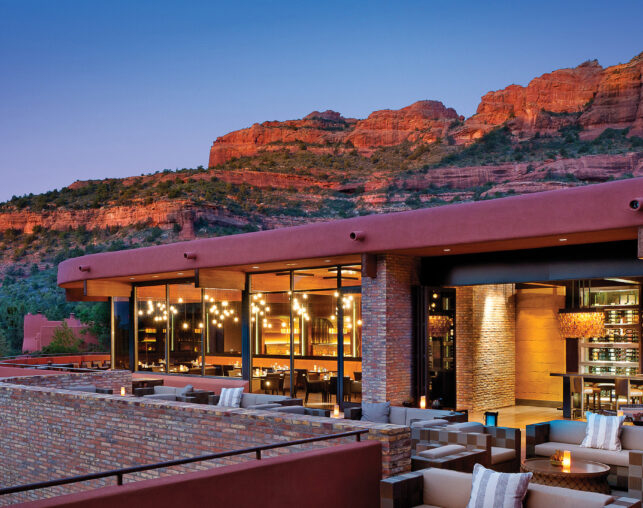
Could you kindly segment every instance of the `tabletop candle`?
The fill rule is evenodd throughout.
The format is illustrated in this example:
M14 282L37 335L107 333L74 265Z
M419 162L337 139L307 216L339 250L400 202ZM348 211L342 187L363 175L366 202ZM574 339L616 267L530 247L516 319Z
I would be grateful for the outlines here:
M571 456L570 451L564 451L563 454L563 459L562 464L563 462L563 470L567 470L567 472L569 471L571 464Z

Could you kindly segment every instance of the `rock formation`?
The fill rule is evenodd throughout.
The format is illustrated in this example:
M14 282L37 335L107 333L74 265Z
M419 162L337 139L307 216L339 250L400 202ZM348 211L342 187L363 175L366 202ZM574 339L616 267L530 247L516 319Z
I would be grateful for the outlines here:
M571 69L560 69L533 79L526 87L513 84L501 90L489 92L483 96L475 114L466 120L458 116L455 110L437 101L420 101L399 110L381 110L373 112L365 120L345 119L336 111L314 112L300 120L266 122L222 136L213 143L210 152L209 166L213 167L236 157L253 156L263 151L286 149L292 151L307 149L316 153L335 153L355 149L363 155L370 156L378 147L398 145L406 141L413 145L434 143L439 140L469 144L495 128L506 123L514 134L522 138L528 138L537 134L552 134L565 125L577 124L583 128L582 136L585 140L594 138L607 128L630 128L630 135L643 136L643 52L627 63L604 68L596 61L589 61Z

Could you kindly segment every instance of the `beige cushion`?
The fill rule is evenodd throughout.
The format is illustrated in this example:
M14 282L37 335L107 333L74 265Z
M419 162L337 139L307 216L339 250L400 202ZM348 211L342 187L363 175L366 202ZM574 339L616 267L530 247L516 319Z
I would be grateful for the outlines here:
M556 420L549 422L550 429L549 440L555 442L575 444L581 445L580 444L586 436L586 423L581 421L559 420Z
M620 438L621 444L623 449L632 450L643 450L643 427L633 426L623 426L622 429Z
M438 447L431 449L425 450L418 453L417 455L428 458L433 459L442 457L465 451L466 447L461 445L457 445L447 445Z
M491 464L493 465L515 459L516 455L516 450L514 449L498 447L491 447Z
M417 421L412 422L411 427L414 428L418 428L439 427L444 426L448 424L448 420L438 419L433 419L429 420L425 420Z
M467 506L470 495L472 480L472 474L434 468L424 469L423 501L426 505L433 506L438 506L444 508L463 508Z
M536 484L532 482L529 486L524 506L528 508L601 508L614 501L614 498L608 495L602 494Z
M629 451L625 450L617 451L613 451L581 447L580 445L572 445L568 443L554 442L550 442L536 445L535 450L536 455L545 457L549 457L554 454L556 450L569 450L571 453L572 461L575 458L600 462L608 465L623 466L629 466Z
M484 433L484 424L477 422L462 422L448 425L445 429L450 431L455 430L463 432L474 433Z

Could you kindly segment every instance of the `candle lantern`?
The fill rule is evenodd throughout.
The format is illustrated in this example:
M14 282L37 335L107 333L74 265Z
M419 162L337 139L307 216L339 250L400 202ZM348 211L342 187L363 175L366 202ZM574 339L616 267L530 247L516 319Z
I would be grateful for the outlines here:
M333 414L333 418L340 418L340 408L338 404L336 404L334 405Z
M571 455L570 451L566 450L563 453L563 462L562 460L563 466L563 470L565 470L569 471L569 470L571 466Z
M424 395L423 394L420 398L420 408L422 409L426 409L426 396Z
M120 390L120 392L121 396L125 396L126 394L126 390L124 386L122 386Z

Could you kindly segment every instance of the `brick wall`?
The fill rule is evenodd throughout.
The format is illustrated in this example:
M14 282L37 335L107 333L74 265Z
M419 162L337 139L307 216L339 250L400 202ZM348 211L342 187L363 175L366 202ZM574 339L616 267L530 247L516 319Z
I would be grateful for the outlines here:
M127 393L132 394L132 372L124 370L109 370L105 371L62 374L56 375L19 376L0 379L2 383L32 386L37 386L71 390L75 387L93 385L99 388L107 388L112 389L114 394L120 394L121 387L125 387ZM15 369L17 374L21 373L19 369Z
M481 411L515 404L515 385L516 381L515 362L516 357L515 344L515 287L509 284L456 287L456 374L457 408L473 411Z
M557 316L558 310L565 305L564 287L543 288L517 290L516 302L516 399L548 402L556 406L562 403L562 385L561 378L548 376L550 372L564 372L565 344L560 335Z
M383 401L388 400L396 406L412 397L413 309L411 295L411 287L418 284L419 258L407 256L383 255L377 257L377 274L376 278L362 277L362 314L364 322L362 330L362 375L363 401Z
M0 382L0 456L0 486L7 486L198 455L363 428L369 428L368 438L382 443L382 467L384 477L410 470L410 429L399 426L294 415L280 415L265 411L239 409L223 410L213 406L147 400L130 396L107 395L76 392L56 388L27 385L21 377L22 385ZM91 482L0 497L0 505L62 494L113 483L115 480L96 480ZM214 461L131 475L126 481L201 469L253 459L253 454ZM300 446L299 450L328 446L338 442L354 442L354 437ZM290 447L267 452L266 456L297 451Z

